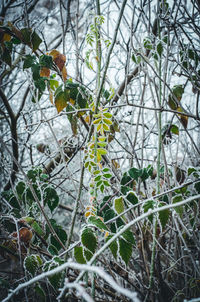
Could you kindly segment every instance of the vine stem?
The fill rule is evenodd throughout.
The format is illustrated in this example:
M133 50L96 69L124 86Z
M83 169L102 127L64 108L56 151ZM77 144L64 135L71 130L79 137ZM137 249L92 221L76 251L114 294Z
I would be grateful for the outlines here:
M110 46L106 60L104 70L102 77L102 78L98 92L97 97L96 104L95 113L97 113L98 105L99 104L102 91L106 76L110 60L110 59L114 46L115 45L118 32L121 21L121 19L123 15L124 10L127 0L124 0L121 7L119 15L116 26L114 32L114 34L111 45Z
M151 257L150 272L149 289L151 289L153 285L154 268L155 264L156 243L156 238L158 221L157 212L153 217L153 235L152 252ZM157 194L161 193L160 192L160 173L161 155L162 147L161 149L162 143L162 135L161 131L162 127L162 120L161 111L159 111L158 114L158 145L157 164ZM161 75L162 77L161 64L162 63L161 56L162 54L160 54L159 61L159 91L158 104L161 109L162 105L162 88ZM160 40L160 26L159 17L157 20L158 34ZM159 16L159 11L160 9L159 4L159 0L157 3L158 14Z

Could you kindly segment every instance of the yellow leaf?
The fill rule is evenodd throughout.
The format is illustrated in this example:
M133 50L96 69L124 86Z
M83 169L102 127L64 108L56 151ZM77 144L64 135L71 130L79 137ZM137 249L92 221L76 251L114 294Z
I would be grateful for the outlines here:
M97 162L99 163L101 160L101 156L98 152L97 154Z
M58 93L60 94L56 96L55 103L56 108L59 114L64 108L66 108L68 103L65 97L65 96L64 92L60 92L62 93Z
M3 42L8 41L12 40L11 39L11 37L8 33L4 33L3 38Z
M71 97L69 101L73 106L75 103L75 99L74 101Z
M105 233L105 238L109 236L109 232L107 230Z
M88 124L90 124L90 117L91 116L87 115L84 120L86 120L84 121Z

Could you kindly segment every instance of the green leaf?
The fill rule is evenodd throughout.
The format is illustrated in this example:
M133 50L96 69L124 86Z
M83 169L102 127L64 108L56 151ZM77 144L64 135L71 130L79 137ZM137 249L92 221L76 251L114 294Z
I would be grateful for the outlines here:
M109 246L110 249L112 254L116 260L117 258L118 244L116 240L112 242ZM114 236L110 235L106 238L106 242L112 238Z
M50 87L53 91L54 90L59 87L59 82L57 80L51 79L49 80L50 86Z
M57 235L64 245L66 243L67 239L67 235L66 231L62 228L62 226L55 224L52 225ZM57 248L58 252L62 247L58 241L57 241L53 235L50 236L50 241L52 245L53 245Z
M21 197L25 191L26 186L24 182L20 181L20 183L19 181L16 187L16 191L19 197Z
M179 135L179 130L178 126L174 125L172 125L170 130L171 130L172 133L176 135Z
M37 301L40 302L45 302L46 300L46 294L45 292L40 285L36 285L34 289L35 293L36 291L37 297Z
M67 105L70 99L70 90L66 89L65 88L63 93L63 91L56 93L55 100L55 105L58 111L58 113L64 109L64 108L68 106ZM55 91L58 92L56 91L60 88L58 87L59 88Z
M94 253L92 253L87 249L84 248L84 255L87 261L88 261L92 258L93 254Z
M172 198L172 202L173 204L178 202L182 201L182 197L183 199L182 195L177 195ZM183 215L183 206L179 206L174 208L177 213L181 216Z
M200 182L197 182L194 186L194 187L199 195L200 191Z
M41 93L44 92L45 88L46 88L46 84L44 78L40 78L34 81L34 83L36 88L38 88Z
M126 240L119 238L119 253L122 259L125 263L127 265L131 257L132 253L132 244L127 242Z
M145 38L144 41L144 46L145 48L150 50L154 48L153 47L150 39L149 38Z
M1 57L2 61L3 61L11 67L12 63L11 55L8 49L6 48L5 48Z
M24 43L30 46L31 46L31 38L32 30L28 28L23 28L19 31L21 31L23 38L24 39L22 39Z
M11 41L12 43L17 45L20 44L21 44L21 42L18 38L14 37L11 39Z
M127 200L134 205L138 203L138 198L134 192L132 191L128 193L126 197Z
M192 173L197 171L198 170L192 167L188 168L187 174L188 172L188 175L189 177Z
M51 69L53 65L53 60L52 56L45 55L41 55L43 56L40 56L39 61L41 67L45 67ZM53 81L55 81L54 79Z
M33 51L35 51L39 48L39 44L40 45L42 41L41 39L35 31L34 31L31 36L31 42Z
M98 176L94 178L95 183L96 182L101 180L101 175L98 175Z
M117 197L114 201L114 207L117 213L119 214L123 212L124 210L124 202L122 197L118 198Z
M33 80L36 81L39 79L40 79L40 65L39 64L35 64L31 66L32 73L33 77Z
M103 122L108 125L112 125L112 121L109 119L107 119L103 118Z
M104 177L108 179L112 177L112 174L106 173L108 174L103 174L103 178Z
M149 209L154 209L155 203L155 201L153 200L148 200L148 202L147 200L143 206L144 212L144 213L148 212ZM152 214L148 216L149 221L152 222L153 220L153 215Z
M110 119L111 117L112 119L112 114L108 112L103 113L103 117L104 115L105 117ZM109 98L109 95L108 96Z
M48 279L51 284L54 288L56 290L58 290L60 288L61 284L62 281L64 276L64 272L60 272L48 277ZM59 266L65 262L60 258L58 257L54 257L53 260L54 261L48 261L44 264L43 269L45 272L48 271L49 271Z
M26 270L27 271L33 276L34 276L39 267L42 265L42 261L39 255L29 255L31 256L27 256L24 261L24 266Z
M159 218L162 228L166 228L165 227L169 219L170 214L170 210L168 209L164 210L159 212ZM159 207L161 207L167 204L161 202L159 205Z
M93 253L95 252L97 245L97 239L94 232L91 228L87 227L83 229L81 236L81 241L84 246Z
M125 231L122 235L122 236L127 242L132 244L135 245L135 241L132 231L129 230Z
M83 252L83 247L81 246L79 247L75 247L74 250L74 256L77 262L81 264L86 264L86 262Z
M102 230L102 229L107 231L109 230L105 224L99 217L91 216L88 218L88 223L93 225L97 227L98 229Z
M31 226L36 233L41 236L44 236L44 233L42 229L39 224L35 221L31 224Z
M101 155L106 155L107 154L107 150L103 148L97 148L97 152Z
M129 183L129 186L131 186L132 181L131 183L132 178L129 176L128 176L127 172L125 172L121 180L121 185L125 186L126 185Z
M36 56L34 55L26 55L24 60L23 69L23 70L31 67L35 64L36 60Z
M121 192L124 196L125 195L132 189L130 187L126 186L121 186Z
M44 192L44 201L46 205L46 202L51 212L53 212L54 209L58 206L59 202L59 198L57 193L55 189L51 187L47 187Z
M136 168L131 168L128 172L131 177L132 178L137 181L138 179L142 174L142 170L143 169L139 170Z
M107 146L107 142L97 142L97 144L98 146L103 148Z
M48 250L49 253L54 256L58 255L58 251L56 247L53 245L49 245Z
M158 42L157 48L157 52L161 58L161 56L163 51L163 46L161 42L159 44Z

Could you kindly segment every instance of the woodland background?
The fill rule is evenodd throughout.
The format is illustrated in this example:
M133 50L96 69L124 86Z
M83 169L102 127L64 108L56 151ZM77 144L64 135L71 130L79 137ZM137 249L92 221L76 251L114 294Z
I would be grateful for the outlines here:
M141 301L200 301L200 218L199 214L200 196L200 44L200 1L132 0L92 0L88 1L80 0L2 0L0 6L0 183L1 197L0 212L0 298L4 301Z

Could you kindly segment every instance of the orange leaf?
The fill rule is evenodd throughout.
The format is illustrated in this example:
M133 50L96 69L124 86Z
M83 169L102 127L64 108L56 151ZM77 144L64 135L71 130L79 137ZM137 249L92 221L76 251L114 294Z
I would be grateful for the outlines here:
M43 77L49 77L50 75L50 69L46 67L42 67L40 70L40 76Z
M48 54L53 57L54 64L55 63L58 67L60 71L62 71L65 63L66 62L66 58L65 55L61 54L60 52L56 50L53 50Z

